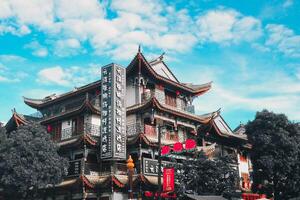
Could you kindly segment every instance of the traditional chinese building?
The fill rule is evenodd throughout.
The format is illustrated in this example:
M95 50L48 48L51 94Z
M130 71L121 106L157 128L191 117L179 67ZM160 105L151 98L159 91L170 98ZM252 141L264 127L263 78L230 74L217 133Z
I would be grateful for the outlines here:
M163 56L149 62L139 50L126 69L116 64L112 64L102 67L102 79L60 95L53 94L42 99L35 99L24 97L24 103L42 113L40 118L21 115L14 111L12 117L6 125L8 132L20 125L33 122L38 122L45 126L53 139L60 147L59 154L69 159L70 165L67 176L64 181L53 188L47 190L45 196L54 196L58 199L127 199L128 191L128 178L126 164L126 158L131 155L135 165L135 170L132 183L134 196L143 198L145 191L156 191L158 182L158 133L159 127L164 127L161 139L162 144L171 146L178 142L184 143L189 138L197 139L205 128L204 136L194 151L204 151L210 156L233 154L238 158L235 166L243 180L240 185L242 189L247 189L250 184L249 173L251 168L247 153L250 147L241 125L236 131L232 131L221 116L219 111L214 111L210 113L201 115L195 114L193 101L211 89L212 82L199 85L180 82L163 60ZM188 152L163 158L162 165L166 165L176 158L176 163L181 163L193 153Z

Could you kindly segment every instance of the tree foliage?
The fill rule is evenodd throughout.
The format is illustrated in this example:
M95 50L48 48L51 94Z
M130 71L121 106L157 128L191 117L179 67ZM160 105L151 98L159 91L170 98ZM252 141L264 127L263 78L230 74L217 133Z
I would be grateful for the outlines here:
M45 129L40 125L34 124L32 125L27 125L21 126L15 131L8 134L2 133L2 135L6 135L4 141L1 142L0 151L0 188L4 189L4 194L7 199L16 199L27 198L36 194L38 189L47 187L61 182L63 176L65 175L68 164L67 160L59 156L57 152L57 147L51 140Z
M178 181L177 186L178 184L177 193L183 194L188 191L195 192L199 194L206 194L221 195L226 192L230 192L236 189L236 185L238 178L237 170L230 165L233 163L233 158L229 156L219 157L220 158L208 159L204 154L200 154L195 158L186 160L183 164L178 166L176 175Z
M297 124L290 122L286 116L282 114L277 114L264 110L261 112L257 112L255 119L246 125L246 130L250 143L252 143L251 158L253 165L253 180L254 178L253 189L256 192L265 193L270 196L274 196L275 199L289 199L287 198L298 196L300 192L300 170L299 153L300 155L299 146L300 138L299 127Z

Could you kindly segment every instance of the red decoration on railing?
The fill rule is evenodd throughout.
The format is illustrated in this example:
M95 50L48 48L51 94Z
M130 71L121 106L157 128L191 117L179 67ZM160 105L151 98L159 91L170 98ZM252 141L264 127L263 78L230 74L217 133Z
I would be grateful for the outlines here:
M183 148L183 144L179 142L178 142L174 144L173 147L173 151L176 153L182 152Z
M47 131L49 134L52 130L52 126L51 125L47 125Z
M146 197L152 197L153 195L153 193L149 191L145 191L144 193Z
M191 150L195 149L197 145L195 140L191 139L187 139L186 141L185 148L187 150Z
M164 156L170 153L170 147L168 146L163 146L161 149L161 155Z

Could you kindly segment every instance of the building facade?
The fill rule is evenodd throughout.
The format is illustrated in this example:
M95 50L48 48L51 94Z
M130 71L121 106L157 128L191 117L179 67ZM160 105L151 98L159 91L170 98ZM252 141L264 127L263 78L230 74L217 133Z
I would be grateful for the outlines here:
M126 165L126 158L131 155L135 165L135 169L132 184L135 198L144 198L144 191L157 191L158 179L158 133L159 127L164 127L164 131L161 136L162 145L172 145L178 142L184 143L188 139L192 138L198 140L199 135L204 134L195 151L205 151L210 157L229 154L235 155L237 160L235 167L239 172L241 179L240 188L246 191L250 189L250 180L251 164L246 153L251 147L248 143L242 126L233 132L221 116L219 111L215 111L202 115L195 114L193 101L211 89L212 82L199 85L179 82L175 76L163 60L163 56L149 62L139 50L125 70L122 76L118 65L112 64L108 65L113 71L104 70L108 66L102 67L102 79L60 95L53 94L42 99L35 99L24 97L25 104L37 110L42 115L38 117L20 115L15 110L6 127L9 132L18 126L36 121L45 126L52 138L60 147L59 154L69 159L70 166L68 170L68 175L63 182L53 188L49 188L45 194L45 198L66 199L127 199L128 193L128 177ZM175 159L177 163L182 163L189 154L172 157L163 157L163 166ZM109 73L121 75L114 80L114 76L110 77ZM124 77L123 91L120 77ZM111 91L106 90L108 85ZM121 84L119 89L118 80ZM125 118L120 117L125 114Z

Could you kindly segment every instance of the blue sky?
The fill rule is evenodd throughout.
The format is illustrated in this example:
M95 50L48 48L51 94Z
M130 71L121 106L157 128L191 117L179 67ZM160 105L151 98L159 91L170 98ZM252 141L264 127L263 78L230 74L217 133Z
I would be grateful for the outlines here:
M22 96L40 98L54 93L59 94L100 78L100 66L113 62L126 66L134 56L140 43L143 52L148 59L154 58L164 52L166 61L181 82L205 83L213 80L212 90L195 100L197 114L210 112L221 108L223 116L232 128L253 119L256 111L266 108L278 113L285 113L292 120L300 122L300 1L289 0L260 1L256 0L246 1L227 0L222 1L204 0L185 1L141 0L116 0L112 1L80 0L75 1L61 0L28 0L24 1L12 0L0 0L0 121L5 122L10 118L12 107L21 113L28 114L35 112L23 103Z

